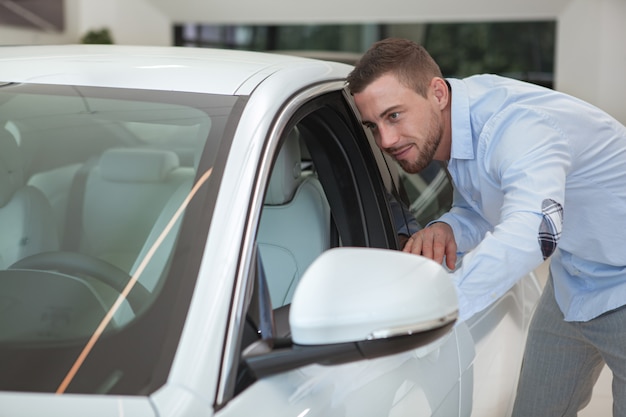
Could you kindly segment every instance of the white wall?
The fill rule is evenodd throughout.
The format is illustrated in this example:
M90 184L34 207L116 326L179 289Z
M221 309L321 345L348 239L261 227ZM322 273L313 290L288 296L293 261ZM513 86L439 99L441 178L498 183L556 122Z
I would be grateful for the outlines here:
M6 26L0 26L0 45L31 44L56 44L79 43L82 37L90 30L109 29L116 44L156 45L171 45L173 41L173 35L172 20L149 1L145 0L65 0L65 30L61 33L30 30Z
M80 2L79 27L79 38L89 30L106 27L110 30L114 42L118 44L134 45L173 45L173 29L170 18L148 1L144 0L75 0Z
M574 95L601 107L626 125L626 0L573 0L558 18L558 42L555 77L555 89Z
M226 24L241 23L271 24L290 23L402 23L527 20L532 19L556 19L558 28L556 53L555 88L577 96L602 108L626 125L626 0L384 0L320 0L305 2L294 0L234 0L228 1L200 0L65 0L66 14L66 30L62 33L47 33L0 26L0 44L32 44L77 43L88 30L108 27L116 44L169 45L173 44L173 24L177 22Z
M70 38L67 33L48 33L40 31L28 30L15 27L0 26L0 45L10 45L33 44L60 44L71 42Z

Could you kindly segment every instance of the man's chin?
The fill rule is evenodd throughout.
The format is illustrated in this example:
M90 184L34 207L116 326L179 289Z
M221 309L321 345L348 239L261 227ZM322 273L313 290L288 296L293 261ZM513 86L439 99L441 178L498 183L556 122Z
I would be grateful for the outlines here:
M409 162L404 160L397 160L397 161L405 172L412 174L414 174L419 172L423 169L418 164Z

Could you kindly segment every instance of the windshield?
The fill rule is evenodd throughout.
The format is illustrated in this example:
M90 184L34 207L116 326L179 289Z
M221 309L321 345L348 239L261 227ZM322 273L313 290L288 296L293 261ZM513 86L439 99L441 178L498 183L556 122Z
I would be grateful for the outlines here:
M231 143L223 138L224 128L237 98L202 94L61 86L3 84L0 88L0 326L0 390L143 395L161 386L167 377L197 273L203 233L206 238L214 201L206 195L213 195L221 174L215 165L220 148ZM202 200L202 210L194 210L195 200Z

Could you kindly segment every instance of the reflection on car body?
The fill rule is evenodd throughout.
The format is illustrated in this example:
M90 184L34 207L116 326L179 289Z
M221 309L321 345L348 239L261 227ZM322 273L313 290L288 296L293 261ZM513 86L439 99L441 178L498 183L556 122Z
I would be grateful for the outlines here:
M449 276L436 262L401 252L388 196L401 200L424 225L449 208L451 187L443 167L433 165L419 175L409 176L379 150L363 127L343 83L351 66L296 57L234 51L112 46L4 47L0 56L0 220L4 229L0 254L0 402L5 415L81 415L87 406L103 415L284 416L432 416L507 415L513 397L528 323L539 292L535 276L528 276L487 310L466 323L456 323L456 295Z

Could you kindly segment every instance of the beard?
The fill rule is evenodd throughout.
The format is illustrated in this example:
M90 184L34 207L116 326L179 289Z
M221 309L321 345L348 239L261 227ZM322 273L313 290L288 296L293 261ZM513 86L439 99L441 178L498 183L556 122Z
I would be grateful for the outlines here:
M429 165L432 161L442 139L443 133L443 124L440 122L439 115L432 111L431 112L430 123L427 130L425 140L419 144L415 143L414 145L417 149L417 156L411 160L396 160L407 173L418 173Z

